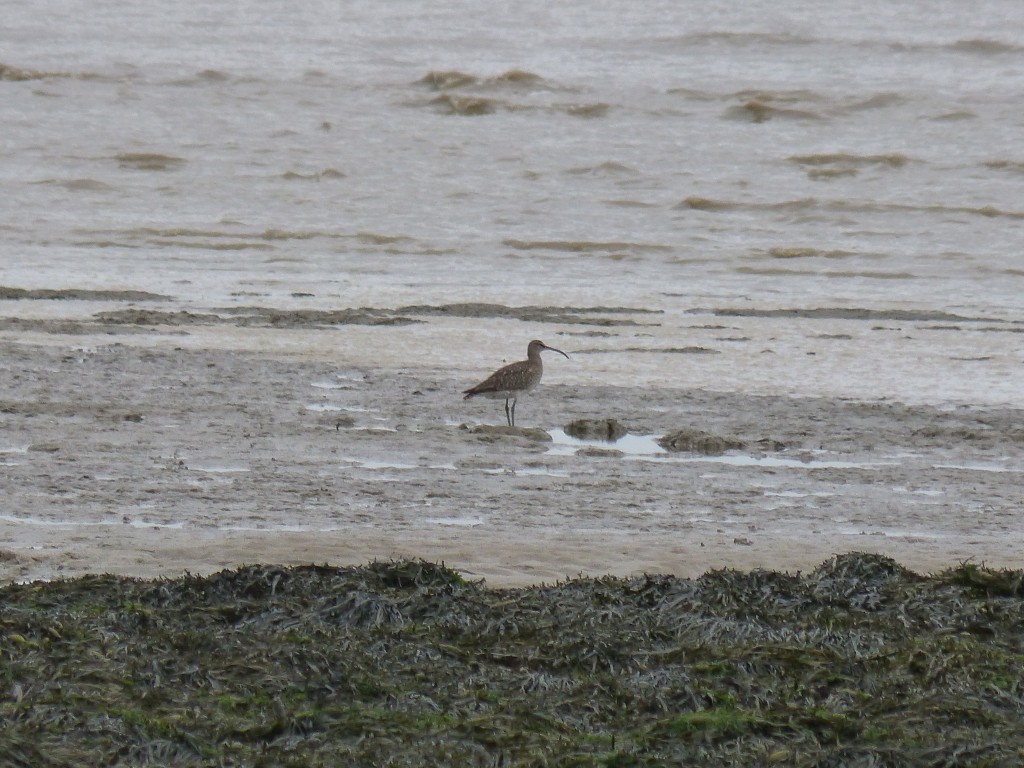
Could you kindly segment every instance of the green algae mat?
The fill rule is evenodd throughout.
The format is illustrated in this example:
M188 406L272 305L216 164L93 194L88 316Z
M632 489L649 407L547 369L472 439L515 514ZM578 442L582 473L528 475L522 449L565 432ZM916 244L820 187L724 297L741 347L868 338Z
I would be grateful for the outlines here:
M1024 572L991 570L968 563L925 578L884 557L854 553L834 558L810 573L712 571L695 580L663 576L587 579L525 589L497 590L466 581L446 567L424 562L375 563L361 567L249 567L208 576L145 581L104 575L0 588L0 766L662 766L666 765L859 766L1021 765L1024 756Z

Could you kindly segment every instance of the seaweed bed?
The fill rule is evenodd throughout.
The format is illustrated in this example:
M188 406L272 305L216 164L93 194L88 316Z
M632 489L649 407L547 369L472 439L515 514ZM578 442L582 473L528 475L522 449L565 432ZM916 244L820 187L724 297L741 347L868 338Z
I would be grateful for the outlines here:
M87 765L261 766L292 765L470 766L793 765L803 766L1018 765L1024 762L1024 572L991 570L968 563L926 578L876 554L837 555L807 575L719 570L691 580L666 576L584 579L518 590L498 590L466 581L450 568L425 562L376 563L353 568L253 566L206 576L147 581L105 575L0 588L0 721L0 764L12 766Z

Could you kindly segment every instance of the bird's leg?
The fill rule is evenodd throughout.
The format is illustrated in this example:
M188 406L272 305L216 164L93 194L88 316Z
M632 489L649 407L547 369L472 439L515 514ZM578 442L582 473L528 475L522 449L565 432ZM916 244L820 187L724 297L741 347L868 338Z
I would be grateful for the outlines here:
M517 401L517 398L513 398L512 402L511 413L511 422L510 426L515 426L515 409Z
M505 403L505 409L507 422L509 426L513 425L512 417L510 413L509 400L510 399L506 398Z

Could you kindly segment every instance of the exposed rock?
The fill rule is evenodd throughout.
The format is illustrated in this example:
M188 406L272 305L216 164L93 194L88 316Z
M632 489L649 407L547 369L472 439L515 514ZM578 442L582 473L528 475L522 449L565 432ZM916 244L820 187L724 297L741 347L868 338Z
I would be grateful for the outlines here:
M667 434L658 440L658 444L666 450L672 452L692 452L707 455L719 455L728 450L741 449L745 447L745 443L737 438L716 435L700 430L684 428Z
M586 457L620 458L625 455L622 451L611 448L603 448L592 446L585 446L576 451L574 455Z
M552 442L552 436L540 428L528 428L492 425L478 425L470 429L470 433L490 442L494 441L507 436L524 438L537 442Z
M567 435L578 439L601 440L609 442L613 442L627 434L627 428L614 418L606 418L604 419L580 419L572 421L564 426L564 430Z

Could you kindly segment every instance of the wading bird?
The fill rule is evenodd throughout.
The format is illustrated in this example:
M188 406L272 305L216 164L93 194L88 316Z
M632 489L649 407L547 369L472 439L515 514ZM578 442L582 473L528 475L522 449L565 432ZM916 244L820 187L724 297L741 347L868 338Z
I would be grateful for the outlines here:
M549 346L538 340L532 340L528 346L527 359L506 365L493 373L485 380L473 387L464 391L465 400L478 395L492 399L504 399L507 422L509 426L515 426L515 409L518 396L534 389L541 380L543 373L541 353L544 349L557 352L569 359L568 355L562 351Z

